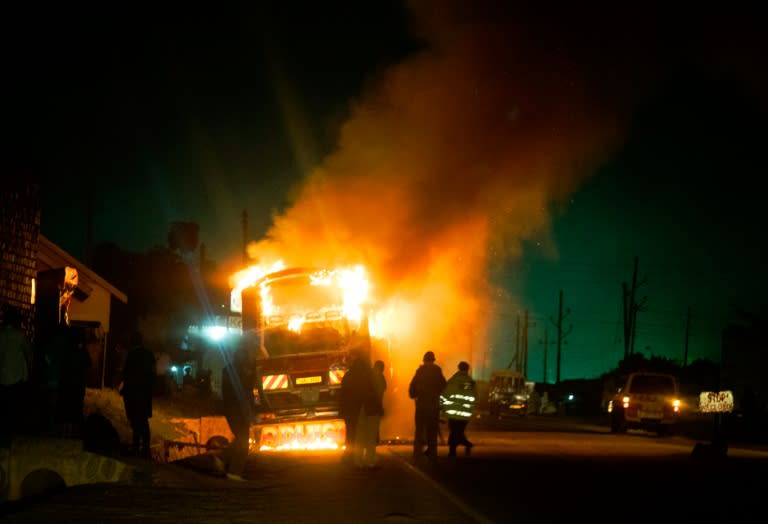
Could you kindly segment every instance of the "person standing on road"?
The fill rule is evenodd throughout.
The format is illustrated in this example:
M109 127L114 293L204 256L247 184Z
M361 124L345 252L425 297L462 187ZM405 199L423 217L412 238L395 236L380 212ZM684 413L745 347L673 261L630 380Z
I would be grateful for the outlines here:
M19 432L23 413L21 404L28 395L26 390L29 383L33 352L32 345L26 334L22 329L22 314L18 308L7 306L3 312L3 324L0 328L0 420L2 428L0 437L8 438Z
M87 385L88 372L92 362L89 354L82 342L76 330L70 327L66 327L66 340L60 360L60 376L59 376L54 419L57 427L57 433L64 437L71 438L81 438L82 425L84 421L84 403Z
M248 349L241 345L235 351L233 355L227 357L227 361L222 372L222 398L224 405L225 416L231 431L235 438L226 454L226 474L229 479L241 481L245 480L242 475L244 471L249 454L250 438L250 431L253 415L254 400L253 391L255 383L255 365L250 357Z
M437 456L438 434L438 428L440 412L440 396L446 385L446 380L440 367L435 364L435 355L433 351L427 351L423 357L423 363L416 371L409 385L409 397L415 400L415 426L413 452L414 459L418 459L423 453L423 448L426 443L427 449L426 454L431 460L435 460Z
M376 448L378 444L380 420L383 414L383 394L387 387L386 380L383 374L384 362L377 359L372 369L368 371L368 379L360 382L360 394L363 399L362 411L360 411L355 433L354 451L355 465L361 469L376 469Z
M465 432L468 423L474 412L474 408L477 398L477 389L475 380L469 375L469 364L463 361L458 364L458 371L448 380L441 399L443 413L448 420L449 434L448 440L449 456L456 456L456 450L459 445L465 446L465 455L470 455L473 445L467 438Z
M349 368L342 378L340 392L340 413L345 422L345 448L343 458L344 462L357 461L359 457L357 450L358 439L357 434L360 423L361 413L364 414L364 403L374 395L371 368L367 358L361 351L353 351L350 356L351 360Z
M120 391L123 397L126 416L131 426L133 450L136 455L143 458L151 458L149 419L152 417L152 400L156 374L156 360L154 354L144 346L143 337L140 332L136 331L131 336L130 346L123 369L123 376Z

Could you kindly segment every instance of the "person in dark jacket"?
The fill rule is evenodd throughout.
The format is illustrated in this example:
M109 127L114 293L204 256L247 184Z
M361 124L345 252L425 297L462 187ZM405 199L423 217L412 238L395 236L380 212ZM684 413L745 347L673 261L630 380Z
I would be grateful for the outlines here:
M156 360L154 354L144 346L143 337L140 332L134 332L131 337L130 348L126 355L126 359L123 369L122 385L120 390L123 397L126 415L132 430L132 441L134 453L138 456L145 458L151 458L149 419L152 417L152 398L156 376Z
M66 326L65 344L60 360L60 373L56 398L55 415L55 421L62 437L81 437L82 425L84 421L84 404L87 382L88 372L91 367L91 359L76 330Z
M20 309L10 306L4 306L2 323L0 327L0 441L10 438L24 429L22 423L25 413L23 404L27 396L32 374L33 346L28 336L22 329L23 316Z
M427 446L426 454L430 459L435 460L437 456L438 430L440 411L440 397L446 385L446 380L440 367L435 364L435 355L433 351L428 351L424 354L423 363L416 371L409 385L409 397L415 400L415 428L413 450L414 459L424 455L423 447Z
M346 463L356 458L355 453L355 446L359 421L364 404L373 394L373 387L371 375L371 369L366 356L361 351L355 351L350 354L351 362L348 369L342 378L340 392L340 414L345 422L345 447L343 459Z
M359 381L357 394L361 397L363 401L355 430L354 453L355 466L359 469L377 469L376 458L376 450L378 442L380 421L383 414L383 395L386 388L386 380L383 374L384 364L382 360L377 360L372 368L367 368L367 359L360 359L366 362L366 380Z
M227 451L225 468L227 477L232 480L244 481L243 474L249 453L250 430L253 416L254 399L253 392L255 381L255 365L247 348L241 345L237 347L233 354L227 356L227 360L222 372L222 398L225 416L231 431L234 436L234 440Z

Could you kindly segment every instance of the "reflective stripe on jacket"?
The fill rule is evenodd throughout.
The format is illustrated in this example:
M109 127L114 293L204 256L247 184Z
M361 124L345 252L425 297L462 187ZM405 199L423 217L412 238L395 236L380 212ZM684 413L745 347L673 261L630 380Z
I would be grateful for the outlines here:
M449 419L459 419L463 420L470 419L474 412L474 408L477 401L477 389L475 381L471 378L467 372L458 371L449 379L441 397L441 409L444 416Z

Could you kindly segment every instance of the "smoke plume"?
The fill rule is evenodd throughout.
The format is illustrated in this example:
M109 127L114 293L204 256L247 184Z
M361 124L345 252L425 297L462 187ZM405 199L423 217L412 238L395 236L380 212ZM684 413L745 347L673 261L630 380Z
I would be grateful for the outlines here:
M540 24L524 25L514 11L475 7L478 3L417 2L412 25L424 46L408 59L381 72L351 106L350 116L341 128L337 149L306 177L291 207L275 218L267 237L249 247L250 255L260 261L284 260L287 265L337 266L362 262L371 274L382 324L391 340L389 397L407 401L406 386L426 349L433 349L448 378L461 360L479 363L492 307L493 290L488 278L491 266L521 255L521 241L548 233L551 209L573 192L616 141L621 117L609 95L596 93L594 66L585 47L572 46L570 36ZM402 405L392 407L389 414L400 412Z

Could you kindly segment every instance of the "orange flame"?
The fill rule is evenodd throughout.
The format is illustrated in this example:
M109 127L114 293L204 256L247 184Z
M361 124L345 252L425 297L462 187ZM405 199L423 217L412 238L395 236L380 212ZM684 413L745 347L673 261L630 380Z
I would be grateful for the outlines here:
M259 451L290 451L325 450L332 451L344 449L345 431L344 421L339 420L321 422L305 422L286 424L269 425L261 428L261 437L259 445Z
M318 270L309 275L311 286L337 286L341 294L342 299L341 308L342 314L355 326L359 327L372 285L362 264L350 267L339 268L331 270ZM280 261L271 265L268 270L262 265L255 265L237 272L230 277L230 284L232 288L231 308L232 312L242 312L240 295L245 288L255 285L261 278L275 271L285 269L284 263ZM262 314L267 318L281 313L273 302L269 285L260 285L260 291ZM304 316L293 314L288 319L288 329L295 332L300 332L303 325L308 319Z

